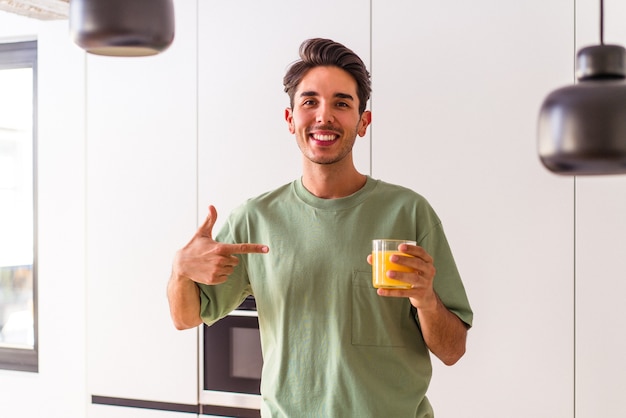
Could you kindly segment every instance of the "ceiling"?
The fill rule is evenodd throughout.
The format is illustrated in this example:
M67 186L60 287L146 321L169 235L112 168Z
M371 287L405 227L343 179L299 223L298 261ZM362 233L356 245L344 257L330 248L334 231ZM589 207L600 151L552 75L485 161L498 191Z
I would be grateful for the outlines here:
M68 17L69 0L0 0L0 11L3 11L41 20L52 20L67 19Z

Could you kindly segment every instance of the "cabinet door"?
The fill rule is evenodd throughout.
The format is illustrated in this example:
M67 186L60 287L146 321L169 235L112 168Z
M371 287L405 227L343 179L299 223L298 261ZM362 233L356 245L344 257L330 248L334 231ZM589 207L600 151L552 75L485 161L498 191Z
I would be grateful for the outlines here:
M576 185L576 418L620 418L626 416L626 406L623 401L623 395L626 390L626 336L624 332L623 309L626 283L626 176L577 177ZM599 44L599 2L590 0L577 0L577 39L579 47ZM607 0L605 4L605 43L626 46L626 29L622 23L626 17L626 5L623 1Z
M626 407L623 402L623 394L626 389L626 360L623 355L626 350L626 336L623 331L623 301L626 290L625 272L626 268L626 178L613 176L606 178L581 178L577 180L576 269L576 393L577 417L586 418L600 417L615 418L626 416Z
M199 160L199 218L205 219L209 203L215 205L218 211L218 228L233 208L249 198L299 178L301 174L301 155L294 138L289 134L283 111L289 106L288 96L283 90L282 79L289 64L297 59L299 44L307 38L324 37L343 43L360 55L365 62L369 64L369 33L370 29L369 0L336 1L322 0L310 4L283 0L266 3L252 0L233 2L199 2L199 9ZM358 139L354 152L357 167L364 173L369 173L369 136Z
M441 217L475 312L475 327L469 332L467 354L456 366L447 369L433 356L434 375L429 396L439 417L525 418L531 416L572 417L573 396L573 179L554 176L541 167L536 152L536 121L542 99L554 88L572 81L573 39L573 4L568 0L499 2L495 0L427 2L372 0L372 56L374 91L373 98L372 175L408 186L427 197Z
M197 330L177 332L170 321L166 287L175 250L185 244L196 229L196 62L196 7L194 2L181 0L176 2L176 37L172 46L161 55L142 58L87 57L87 189L87 204L88 352L88 378L90 395L197 404Z

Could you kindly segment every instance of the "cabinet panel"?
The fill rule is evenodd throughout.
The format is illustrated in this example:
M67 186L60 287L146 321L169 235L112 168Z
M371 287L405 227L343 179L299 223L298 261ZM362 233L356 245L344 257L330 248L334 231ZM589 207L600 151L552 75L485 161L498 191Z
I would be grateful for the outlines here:
M301 176L301 155L294 138L290 135L284 117L284 111L289 105L288 95L283 91L282 79L289 64L298 58L298 47L303 40L313 37L327 37L343 43L360 55L365 62L369 63L369 0L355 0L340 2L324 0L303 7L289 0L274 1L270 4L251 0L233 2L214 2L200 1L199 6L199 115L199 218L205 219L209 203L215 205L218 211L218 228L233 208L247 199L291 181ZM357 166L363 173L369 173L369 136L359 138L354 152Z
M580 418L592 418L596 417L615 418L626 416L626 407L623 401L623 394L626 390L626 337L623 331L623 296L626 292L625 272L626 266L626 176L606 176L602 177L579 177L576 182L576 373L576 416ZM600 43L599 32L599 2L591 0L577 0L577 37L579 46L596 45ZM626 17L626 3L616 0L605 0L605 43L626 46L626 29L622 23Z
M622 177L603 178L581 178L577 180L577 191L576 302L576 383L577 416L584 418L600 417L615 418L626 416L626 407L623 402L623 395L626 390L626 361L623 354L626 350L626 337L624 333L623 302L626 286L625 276L626 266L626 179Z
M87 123L87 260L89 325L88 332L88 373L90 394L135 399L197 404L197 330L176 331L171 322L166 295L166 286L175 250L185 244L195 230L197 173L195 169L196 155L196 4L181 0L176 2L176 37L173 45L161 55L141 58L120 58L88 56L87 105L89 112Z
M573 4L569 0L501 2L490 0L474 2L424 2L372 0L372 58L373 76L372 175L413 188L429 199L441 217L475 311L475 326L469 333L467 354L455 367L447 368L434 358L434 376L429 396L439 417L467 416L521 418L530 416L573 417L573 320L574 304L573 261L574 187L572 178L556 177L541 167L536 152L536 120L542 100L553 88L571 82L574 47Z

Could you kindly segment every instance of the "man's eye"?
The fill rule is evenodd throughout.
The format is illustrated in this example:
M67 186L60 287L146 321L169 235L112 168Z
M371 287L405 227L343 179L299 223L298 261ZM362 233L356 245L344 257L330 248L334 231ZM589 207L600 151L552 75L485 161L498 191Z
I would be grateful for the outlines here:
M313 100L307 100L303 102L303 105L308 106L314 105L315 103L315 101Z
M339 107L349 107L349 104L345 102L338 102L337 105Z

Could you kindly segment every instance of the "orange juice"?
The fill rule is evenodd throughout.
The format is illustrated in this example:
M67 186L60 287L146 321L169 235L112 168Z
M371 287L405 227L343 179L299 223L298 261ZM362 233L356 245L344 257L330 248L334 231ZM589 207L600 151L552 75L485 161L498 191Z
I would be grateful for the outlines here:
M411 256L396 250L394 251L376 251L372 252L372 271L373 275L372 279L374 288L394 288L407 289L411 288L411 285L405 282L387 277L387 272L391 270L402 272L410 272L413 270L408 267L391 262L390 257L395 254L405 257L411 257Z

